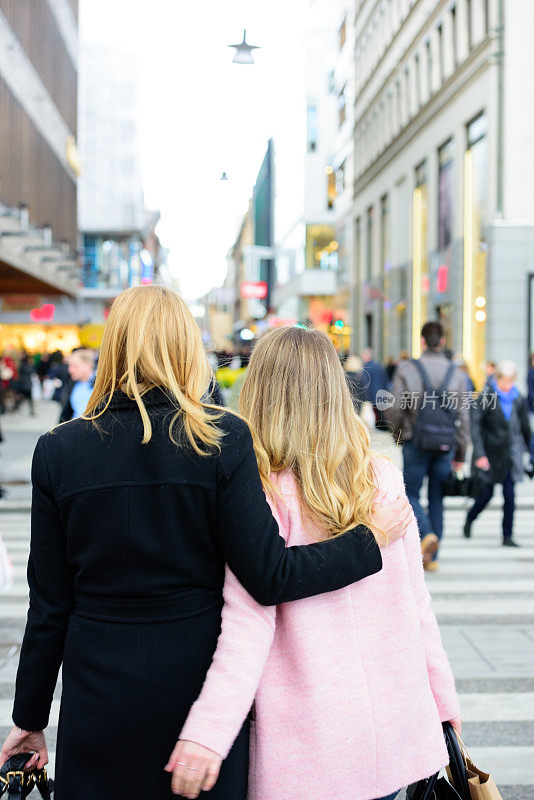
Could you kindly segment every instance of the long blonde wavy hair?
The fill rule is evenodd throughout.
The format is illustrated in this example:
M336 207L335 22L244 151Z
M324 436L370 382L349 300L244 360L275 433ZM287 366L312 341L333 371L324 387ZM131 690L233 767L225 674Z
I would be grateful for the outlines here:
M252 353L240 397L239 410L251 426L259 469L264 487L272 496L271 474L291 469L299 487L304 513L333 538L360 524L371 527L371 513L376 490L368 428L355 412L343 370L333 345L326 335L316 330L287 327L274 330L261 337Z
M176 444L175 432L178 421L194 451L203 456L218 446L222 434L216 424L222 413L204 401L213 376L204 349L199 328L186 304L177 293L163 286L154 285L127 289L120 293L113 304L104 330L94 388L83 418L95 422L107 411L114 391L122 391L136 402L143 422L143 443L149 442L152 436L152 425L143 397L149 390L157 387L165 392L177 410L170 423L169 435Z

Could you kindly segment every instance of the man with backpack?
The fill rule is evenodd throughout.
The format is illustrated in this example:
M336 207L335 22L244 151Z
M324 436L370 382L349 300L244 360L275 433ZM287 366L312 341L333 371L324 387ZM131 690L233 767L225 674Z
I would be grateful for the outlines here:
M403 472L407 495L416 516L420 532L424 567L428 570L437 570L437 553L443 530L443 484L452 470L458 471L463 467L469 436L469 416L470 400L465 373L451 362L444 353L445 340L442 324L433 321L425 323L422 329L422 354L420 359L402 361L395 371L392 387L393 401L386 413L388 421L392 424L396 438L403 444ZM428 508L425 514L419 499L424 478L428 478Z

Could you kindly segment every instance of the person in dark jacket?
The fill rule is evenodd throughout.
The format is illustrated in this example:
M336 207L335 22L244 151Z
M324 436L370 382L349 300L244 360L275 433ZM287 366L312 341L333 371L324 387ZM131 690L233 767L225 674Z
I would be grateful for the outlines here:
M24 351L19 366L17 387L19 400L17 408L23 400L27 400L29 405L30 413L33 417L35 414L35 410L32 392L32 377L35 373L35 369L33 359Z
M502 483L504 500L502 529L504 546L518 547L513 537L513 527L515 504L515 484L523 479L524 473L523 458L530 445L530 431L527 404L515 385L517 372L515 364L510 361L503 361L498 364L493 383L487 383L471 410L471 436L473 444L472 473L478 477L482 487L467 515L464 527L464 536L469 539L473 522L488 504L493 496L495 484Z
M30 605L17 674L12 730L2 748L0 763L16 752L37 751L27 766L45 766L47 754L44 736L59 668L62 663L62 696L57 738L55 800L127 800L141 796L156 800L172 800L170 775L163 770L189 711L203 684L220 632L225 562L249 592L262 604L278 604L333 590L380 571L382 562L376 540L363 525L339 538L287 550L263 493L249 427L240 417L202 404L211 376L197 325L180 296L162 286L128 288L114 302L106 325L94 391L84 416L60 426L39 439L34 454L31 547L28 565ZM249 726L246 722L222 768L218 784L204 796L218 800L246 800ZM376 525L397 539L409 524L411 511L394 528L390 521L399 516L400 502L380 511Z
M356 413L360 414L367 390L368 382L368 378L363 369L363 365L361 359L355 355L349 355L344 366L346 373L346 379Z
M527 400L529 415L531 422L534 418L534 353L531 353L529 359L529 367L527 375ZM529 448L532 462L534 460L534 431L531 423L531 435Z
M362 358L364 374L367 386L366 395L364 399L372 404L375 416L377 429L387 429L387 424L385 423L383 409L377 406L377 393L387 389L389 382L389 377L387 372L383 365L374 359L373 352L369 347L362 351Z
M464 465L466 449L469 442L469 404L464 403L468 395L465 373L458 367L454 368L444 352L445 338L442 324L437 321L428 321L422 326L421 337L422 354L418 361L406 360L400 362L395 372L391 389L393 402L385 412L397 440L403 443L403 471L407 494L417 519L422 541L423 564L426 570L433 571L438 568L437 554L443 533L443 485L452 470L460 471ZM422 424L420 414L425 404L430 409L437 404L432 399L432 393L443 405L443 399L436 396L449 374L446 398L456 417L454 428L454 446L444 444L433 450L423 449L417 442L416 432L418 427L423 428L427 423ZM427 497L428 507L426 513L420 502L420 495L424 479L428 479ZM421 366L430 385L430 392L426 389L421 372Z
M77 348L71 353L68 364L68 378L63 385L61 397L62 406L59 420L60 424L82 415L86 407L92 392L94 384L95 356L93 351L81 348Z

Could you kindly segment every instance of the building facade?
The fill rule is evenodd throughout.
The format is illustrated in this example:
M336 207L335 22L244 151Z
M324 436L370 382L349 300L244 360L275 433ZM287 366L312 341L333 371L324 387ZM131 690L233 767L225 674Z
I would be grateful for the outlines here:
M354 102L354 147L352 293L352 350L371 345L382 359L405 352L419 355L421 326L428 318L442 320L449 348L463 356L480 387L486 359L513 358L524 376L532 329L529 291L532 281L531 253L534 242L534 203L531 188L534 169L534 138L530 135L532 110L524 100L525 85L533 65L534 54L527 33L534 21L534 6L524 0L357 0L353 6Z
M78 0L0 0L0 349L10 347L36 349L71 345L73 332L54 325L57 310L69 303L79 286L79 268L77 258L77 180L79 161L76 145L77 128Z
M102 323L112 301L121 290L130 286L152 283L165 275L166 252L161 246L155 231L160 212L147 209L144 202L139 125L139 83L136 54L119 48L95 43L83 43L81 48L80 69L80 151L84 168L79 180L79 206L78 217L83 249L83 286L80 292L80 313L94 323Z
M336 186L342 172L335 173L333 165L342 110L341 105L344 95L336 91L333 69L339 47L339 17L346 4L341 1L309 0L303 54L304 67L302 88L306 98L306 116L301 127L298 117L294 128L300 134L296 140L289 132L276 143L277 188L275 210L276 246L276 291L274 295L276 315L283 320L310 321L318 327L329 330L335 315L345 313L338 309L347 305L339 297L338 267L339 245L336 235L336 219L340 215L335 206Z

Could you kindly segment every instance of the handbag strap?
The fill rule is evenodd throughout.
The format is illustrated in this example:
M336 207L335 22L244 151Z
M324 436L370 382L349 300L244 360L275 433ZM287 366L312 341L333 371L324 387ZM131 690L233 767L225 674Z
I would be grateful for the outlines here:
M450 722L444 722L443 727L449 758L449 767L453 784L458 793L463 800L470 800L470 792L465 762L454 730Z
M436 774L428 778L418 782L411 796L410 800L433 800L434 796L434 791L438 778L439 773Z

